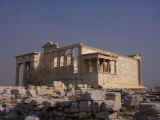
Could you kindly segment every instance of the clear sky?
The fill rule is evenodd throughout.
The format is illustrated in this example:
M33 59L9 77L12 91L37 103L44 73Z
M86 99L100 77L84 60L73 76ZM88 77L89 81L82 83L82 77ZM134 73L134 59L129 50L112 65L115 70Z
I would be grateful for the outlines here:
M15 60L14 56L18 54L39 50L41 50L41 46L46 42L50 40L58 40L61 45L69 45L69 44L82 42L85 44L95 47L104 49L118 53L125 54L129 54L142 53L143 57L143 79L146 85L160 85L160 53L160 6L160 0L0 0L0 70L0 85L4 85L13 84L15 77Z

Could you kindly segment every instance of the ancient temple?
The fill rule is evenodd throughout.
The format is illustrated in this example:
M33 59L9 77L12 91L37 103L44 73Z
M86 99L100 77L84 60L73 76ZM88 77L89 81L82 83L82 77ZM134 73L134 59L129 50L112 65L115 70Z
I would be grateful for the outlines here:
M47 66L47 67L50 71L50 78L54 81L60 81L66 85L71 84L79 86L80 85L85 85L96 88L98 87L107 88L138 88L143 86L142 80L141 77L141 56L140 54L132 55L124 56L126 55L121 55L111 52L87 46L82 44L82 43L70 45L68 46L60 47L57 42L47 42L43 47L43 52L33 52L16 56L16 85L24 85L25 81L24 81L26 77L29 77L29 72L32 72L33 69L37 69L40 66ZM21 81L19 77L20 71L20 67L23 66L23 78Z

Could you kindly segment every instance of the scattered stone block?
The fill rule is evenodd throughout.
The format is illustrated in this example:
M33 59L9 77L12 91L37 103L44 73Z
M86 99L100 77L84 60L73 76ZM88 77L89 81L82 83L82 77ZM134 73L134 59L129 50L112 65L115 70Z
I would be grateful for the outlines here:
M36 116L27 116L26 115L25 120L40 120L40 118Z
M35 90L31 87L30 87L28 88L27 88L26 92L26 96L29 97L36 97L37 95Z
M141 103L140 106L140 111L141 113L150 114L160 114L160 103Z

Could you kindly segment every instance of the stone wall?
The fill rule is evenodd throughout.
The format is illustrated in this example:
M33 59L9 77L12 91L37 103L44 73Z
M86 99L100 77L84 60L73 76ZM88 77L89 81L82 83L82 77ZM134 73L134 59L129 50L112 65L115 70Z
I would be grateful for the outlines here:
M118 70L117 68L117 73L119 77L121 82L120 84L122 85L124 84L129 87L133 87L133 89L135 85L135 88L139 87L139 69L138 64L139 64L137 59L128 58L124 57L119 57L117 61L117 66Z
M99 73L98 76L99 84L105 88L140 88L139 81L139 73L138 68L139 70L138 65L138 60L126 57L120 56L119 56L117 60L117 67L116 74L102 73L104 72Z

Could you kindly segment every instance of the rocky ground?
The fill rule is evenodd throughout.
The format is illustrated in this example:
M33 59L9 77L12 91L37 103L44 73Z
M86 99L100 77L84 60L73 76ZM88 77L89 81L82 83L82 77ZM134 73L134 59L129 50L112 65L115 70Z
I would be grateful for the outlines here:
M37 89L31 88L26 89L22 87L0 87L0 120L160 120L160 102L158 101L153 101L146 96L150 96L148 91L131 91L127 90L123 91L112 90L108 91L100 90L96 90L78 91L71 89L65 92L60 92L52 91L51 88L45 88L44 94L38 92ZM158 95L156 98L158 100Z

